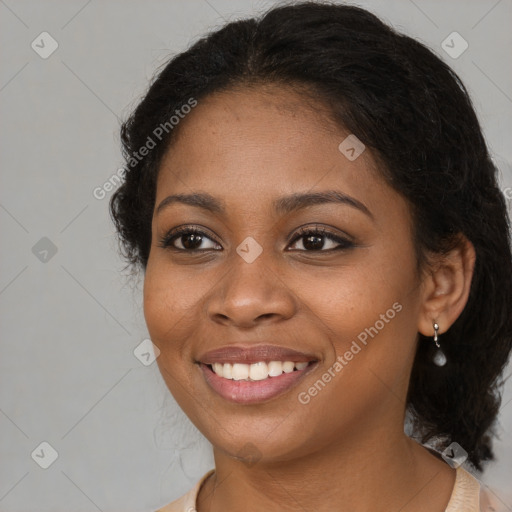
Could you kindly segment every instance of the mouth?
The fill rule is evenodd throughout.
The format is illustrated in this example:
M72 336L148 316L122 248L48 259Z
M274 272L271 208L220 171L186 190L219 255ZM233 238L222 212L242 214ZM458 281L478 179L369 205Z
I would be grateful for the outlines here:
M200 357L198 363L205 379L210 388L223 398L231 402L242 404L259 403L271 400L287 392L297 385L301 380L317 366L318 361L314 356L275 346L259 346L248 348L230 346L207 353Z

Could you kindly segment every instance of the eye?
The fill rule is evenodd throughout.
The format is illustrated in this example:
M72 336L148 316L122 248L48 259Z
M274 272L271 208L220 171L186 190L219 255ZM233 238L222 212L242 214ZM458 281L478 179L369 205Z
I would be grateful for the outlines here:
M311 228L305 227L299 229L298 233L292 241L292 243L301 242L302 248L300 250L308 252L326 252L351 248L356 245L348 239L333 233L322 227ZM325 240L330 241L326 244Z
M203 231L191 226L181 226L172 230L163 237L159 244L160 247L178 251L189 252L201 252L209 250L222 250L221 246ZM302 246L299 250L303 252L324 252L347 249L354 247L354 243L348 239L330 232L322 227L309 228L305 227L300 229L290 244L294 244L300 241ZM200 247L206 241L210 241L210 246ZM327 239L328 243L324 243Z
M215 245L221 247L215 241L204 232L194 227L181 226L172 230L161 239L159 246L163 248L168 248L173 250L191 252L215 249ZM201 247L201 245L205 240L209 240L214 243L208 247ZM179 242L180 247L175 244L175 241Z

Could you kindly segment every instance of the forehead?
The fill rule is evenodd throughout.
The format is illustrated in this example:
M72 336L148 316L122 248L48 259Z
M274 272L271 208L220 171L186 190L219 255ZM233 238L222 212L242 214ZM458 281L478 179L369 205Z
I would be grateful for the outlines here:
M176 138L161 162L157 188L157 202L170 193L189 193L200 189L218 197L226 197L230 191L235 192L238 199L248 204L263 197L328 188L342 188L343 192L353 195L374 189L376 193L382 193L384 182L369 151L365 150L352 161L338 148L350 134L334 123L324 105L287 88L266 86L265 88L248 88L225 91L211 95L202 100L180 123Z

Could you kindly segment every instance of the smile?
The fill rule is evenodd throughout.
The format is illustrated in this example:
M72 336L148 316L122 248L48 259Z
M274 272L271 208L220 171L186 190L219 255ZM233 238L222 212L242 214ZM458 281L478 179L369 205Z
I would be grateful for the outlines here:
M263 402L273 399L287 392L294 387L309 373L318 365L318 358L313 355L299 352L281 347L268 345L247 347L230 345L207 353L200 356L198 363L207 384L216 394L228 401L240 404L251 404Z
M290 373L296 370L300 371L308 366L309 362L275 361L271 361L268 363L261 361L253 364L235 363L236 364L225 363L214 363L210 366L215 374L225 379L232 380L259 381L274 377L278 377L285 373Z

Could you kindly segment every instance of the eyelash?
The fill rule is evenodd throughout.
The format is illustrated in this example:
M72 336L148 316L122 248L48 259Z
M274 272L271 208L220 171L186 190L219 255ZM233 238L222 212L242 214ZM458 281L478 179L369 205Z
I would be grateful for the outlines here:
M299 240L308 236L317 236L329 239L339 244L340 246L326 250L322 249L316 250L311 250L303 249L298 251L303 252L319 252L328 253L334 251L351 249L356 245L346 238L341 237L333 233L322 227L302 227L297 231L296 236L289 242L292 244ZM194 227L181 226L172 230L163 237L159 243L159 247L179 252L198 253L216 249L182 249L173 246L173 242L177 239L185 235L193 234L208 238L216 243L218 243L204 232Z

